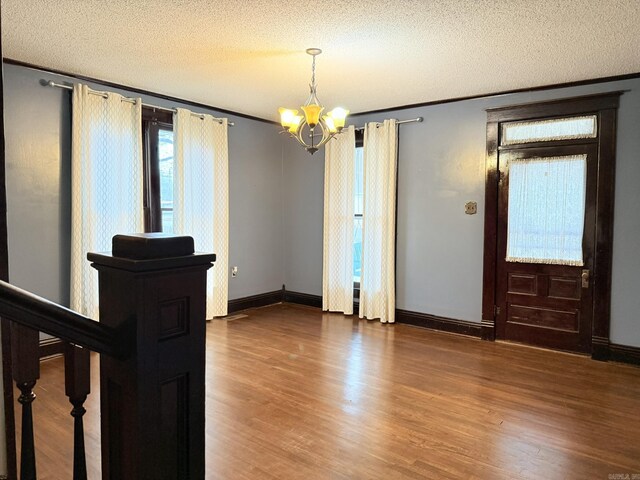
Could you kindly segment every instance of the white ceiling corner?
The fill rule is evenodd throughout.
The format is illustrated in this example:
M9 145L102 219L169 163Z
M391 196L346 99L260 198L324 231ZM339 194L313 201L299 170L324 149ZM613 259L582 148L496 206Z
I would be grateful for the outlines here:
M270 119L277 119L277 106L298 106L307 98L311 58L303 52L309 47L319 47L324 51L317 61L318 96L326 107L343 106L358 112L443 99L640 72L640 0L425 0L305 2L209 0L110 0L2 0L2 42L5 57L54 69L88 76Z

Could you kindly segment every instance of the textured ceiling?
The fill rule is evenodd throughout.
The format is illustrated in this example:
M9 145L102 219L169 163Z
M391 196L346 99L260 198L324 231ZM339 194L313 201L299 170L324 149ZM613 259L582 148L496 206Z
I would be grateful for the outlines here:
M292 2L280 0L245 1L183 0L2 0L2 40L5 57L191 100L274 120L278 106L299 106L307 97L311 58L303 52L308 46L324 49L317 63L318 97L328 108L340 104L357 112L436 100L629 73L640 72L640 0L386 0Z

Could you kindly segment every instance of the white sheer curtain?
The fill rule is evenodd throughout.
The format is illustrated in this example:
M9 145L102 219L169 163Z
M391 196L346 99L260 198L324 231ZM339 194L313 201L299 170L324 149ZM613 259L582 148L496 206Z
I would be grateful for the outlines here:
M364 141L364 198L363 221L362 265L360 292L359 318L378 318L383 322L395 322L395 237L396 203L397 147L397 129L396 120L390 119L380 124L370 123L365 126Z
M353 293L354 289L353 270L355 161L356 152L354 127L350 126L326 144L325 160L323 244L323 310L344 312L349 315L353 313Z
M174 233L193 236L197 251L216 253L216 263L207 273L207 319L226 315L228 300L228 243L229 221L228 194L229 187L228 164L228 125L226 119L219 120L209 115L195 115L187 109L177 109L174 120Z
M507 246L507 261L514 262L554 264L583 266L582 240L584 228L587 160L586 155L513 159L509 160L509 196Z
M93 318L98 319L98 275L86 259L87 252L111 251L111 238L116 234L144 232L143 205L143 179L141 113L141 99L135 99L135 104L116 93L94 92L85 85L75 84L73 91L72 116L71 200L72 206L71 244L70 303L72 309Z

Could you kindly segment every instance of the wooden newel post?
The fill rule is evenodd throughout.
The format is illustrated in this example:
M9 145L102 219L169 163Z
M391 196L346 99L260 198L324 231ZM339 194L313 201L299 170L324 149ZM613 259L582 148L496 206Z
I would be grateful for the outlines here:
M99 272L100 308L100 322L123 330L123 348L129 351L125 361L102 355L100 361L102 460L102 478L112 480L154 479L197 480L204 478L205 394L205 345L206 273L215 259L214 254L195 254L193 239L189 237L174 237L161 234L115 235L112 254L89 253L88 258Z

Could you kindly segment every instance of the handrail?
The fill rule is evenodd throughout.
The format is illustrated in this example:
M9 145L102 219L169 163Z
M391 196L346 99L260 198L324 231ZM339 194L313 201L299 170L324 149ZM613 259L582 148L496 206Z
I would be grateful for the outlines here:
M121 340L120 331L95 321L78 313L6 282L0 280L0 317L8 319L14 322L57 337L96 352L123 359L126 355L123 347L127 343Z

